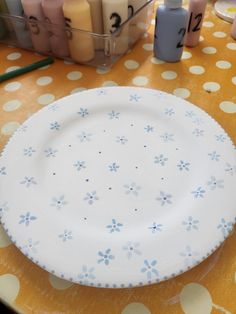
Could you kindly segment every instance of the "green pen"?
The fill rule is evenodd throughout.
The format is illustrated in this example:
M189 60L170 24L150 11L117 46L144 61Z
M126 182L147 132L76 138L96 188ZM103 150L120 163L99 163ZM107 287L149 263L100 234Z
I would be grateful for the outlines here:
M53 63L54 61L54 59L50 57L47 58L32 64L26 66L16 70L0 75L0 82L7 81L5 80L11 79L15 77L29 72L42 67Z

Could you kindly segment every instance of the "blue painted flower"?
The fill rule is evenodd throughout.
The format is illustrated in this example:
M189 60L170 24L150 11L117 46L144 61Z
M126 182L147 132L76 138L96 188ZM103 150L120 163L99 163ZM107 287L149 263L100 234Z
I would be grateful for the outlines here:
M101 89L97 91L97 95L100 96L106 95L107 93L108 92L104 89Z
M5 212L9 210L8 204L9 203L5 202L1 204L0 205L0 219L2 217Z
M126 189L125 194L131 194L137 196L138 196L139 192L139 191L141 188L141 187L137 185L137 184L133 182L134 183L124 185L125 191Z
M58 236L58 237L62 239L63 242L67 242L65 241L73 239L72 232L73 231L68 231L67 229L65 230L64 231L64 232Z
M80 140L80 142L89 142L91 139L92 134L91 133L87 133L83 131L82 133L78 135L78 136Z
M28 126L26 125L22 125L16 130L19 132L26 132L28 128Z
M180 159L180 163L176 166L178 167L180 171L187 170L185 171L189 171L190 162L189 164L189 162L185 162L181 160Z
M186 229L186 231L198 230L198 228L199 220L195 219L194 220L192 216L189 216L186 220L182 222L182 225L184 225Z
M80 108L80 111L77 113L83 118L84 118L89 115L89 113L88 109L84 108Z
M192 110L190 111L186 111L185 116L191 118L192 118L196 115L195 114Z
M220 142L224 142L226 139L225 135L223 134L218 134L220 135L215 135L216 140Z
M34 178L35 177L29 177L25 176L24 180L19 183L22 184L26 186L28 189L31 185L35 185L37 184Z
M142 97L137 94L132 94L134 95L130 95L130 101L133 101L138 102L141 98Z
M24 152L24 156L28 156L31 157L34 152L37 152L31 147L27 147L29 148L26 148L22 151Z
M164 114L168 116L171 116L175 114L175 110L174 112L173 108L165 108Z
M209 155L211 160L215 161L219 161L220 155L220 153L219 155L216 151L212 151L214 152L207 154Z
M174 135L169 133L165 133L160 136L165 143L169 142L174 141Z
M120 115L120 113L119 112L115 112L113 109L112 111L108 113L109 119L111 120L115 119L119 119Z
M234 222L228 221L228 222L223 218L222 217L220 224L216 227L221 230L224 236L226 236L230 233L232 229L234 224L232 223Z
M118 136L115 138L117 138L116 142L122 144L122 145L127 144L125 143L129 140L124 136Z
M33 253L33 254L37 253L37 247L39 243L39 241L33 241L32 238L29 238L27 242L27 244L25 244L22 248L22 249L25 253L29 254Z
M108 228L110 233L116 232L120 232L120 228L123 227L123 224L119 223L114 219L112 219L112 223L111 224L106 226L106 228Z
M45 156L48 157L55 157L57 152L58 152L58 150L50 148L47 149L43 152L45 152Z
M148 124L145 128L144 126L144 130L148 133L150 133L154 131L154 127L149 125Z
M74 166L77 170L78 171L79 171L86 168L85 163L85 161L77 161L74 165Z
M51 206L54 207L55 207L59 210L64 207L67 203L66 199L65 201L65 197L66 196L62 195L58 197L53 197L52 200Z
M197 261L196 257L199 256L199 252L195 251L194 252L190 246L186 246L185 251L181 252L180 254L183 258L184 256L184 261L186 266L192 266L197 263Z
M152 226L148 227L148 230L149 228L152 232L153 233L161 232L162 230L163 225L162 224L158 224L155 222L153 222Z
M157 265L157 261L155 260L150 261L146 260L144 260L144 267L140 269L142 273L146 273L147 279L149 279L149 280L153 278L154 277L158 277L158 271L155 266Z
M155 156L154 164L155 163L162 165L160 166L165 166L165 164L168 159L167 157L166 157L162 154L158 155L160 156Z
M56 111L59 107L58 103L52 103L54 104L50 104L48 107L49 110L52 111Z
M0 175L6 175L6 167L1 167L0 170Z
M160 191L160 196L155 199L158 200L160 203L161 201L161 206L163 206L167 204L172 204L171 197L172 199L172 195L171 194L167 194L162 191Z
M60 125L58 122L54 122L50 124L50 129L53 130L59 130L61 126Z
M197 189L191 192L194 196L194 198L203 198L206 191L201 187L198 187Z
M83 265L82 268L82 272L78 275L78 279L83 281L84 284L88 284L89 282L89 280L94 280L96 278L94 274L94 269L95 271L94 267L90 267Z
M224 188L224 180L218 180L214 177L216 176L211 176L210 182L209 180L207 183L207 185L211 188L209 189L214 190L218 188Z
M109 265L110 261L116 258L115 257L115 256L111 254L111 249L107 249L104 253L100 251L99 250L98 254L100 258L97 262L100 263L104 263L105 265Z
M38 218L32 215L30 214L32 213L28 212L24 215L20 215L20 219L19 224L25 224L23 225L28 226L30 223L32 221L37 219Z
M87 193L85 199L84 197L84 201L85 201L89 202L87 203L91 205L96 201L99 200L98 196L96 195L96 191L94 191L90 193Z
M203 119L197 117L193 120L193 124L194 122L197 126L198 125L204 124L204 123Z
M119 164L118 166L115 162L113 163L112 164L108 166L110 171L113 172L118 172L116 171L120 168Z
M203 137L204 135L204 130L196 128L196 129L191 133L197 137Z
M153 93L154 98L155 97L159 97L157 98L162 99L166 98L166 96L167 94L161 91L160 91Z
M129 241L125 244L127 245L124 245L122 249L126 252L126 257L129 259L136 255L140 255L142 254L140 250L138 249L140 245L140 243L138 242L133 242Z
M232 176L234 175L235 172L236 174L236 165L234 166L230 165L232 164L226 163L226 166L225 171Z

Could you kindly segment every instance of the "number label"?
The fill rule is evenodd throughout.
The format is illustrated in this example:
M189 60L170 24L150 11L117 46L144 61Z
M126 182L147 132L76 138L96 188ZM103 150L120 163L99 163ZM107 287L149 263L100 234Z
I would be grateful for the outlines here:
M193 24L194 24L196 25L192 25L193 14L191 11L188 27L188 32L191 32L189 31L195 32L200 31L200 26L203 16L203 15L204 14L200 13L194 16L194 20ZM197 23L194 23L195 22Z
M134 14L134 9L132 5L130 5L129 4L128 9L129 14L128 15L130 19Z
M67 37L70 41L72 39L73 35L72 36L72 31L70 29L71 27L70 22L71 24L71 19L70 19L66 17L65 18L65 26L67 27L66 32Z
M111 28L110 33L113 33L120 27L122 20L119 14L117 13L112 13L110 17L110 21L111 20L113 24L111 24Z
M184 44L184 37L186 32L186 28L181 28L178 33L181 37L180 41L178 42L176 48L182 48Z
M36 17L32 16L30 16L29 19L29 23L31 30L31 31L34 35L38 35L40 33L40 29L37 22L39 20Z

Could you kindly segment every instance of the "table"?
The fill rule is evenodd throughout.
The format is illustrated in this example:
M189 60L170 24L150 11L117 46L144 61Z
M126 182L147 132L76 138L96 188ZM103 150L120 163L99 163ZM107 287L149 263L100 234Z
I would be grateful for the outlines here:
M186 99L202 108L221 124L236 144L236 42L229 36L230 24L216 17L213 11L212 4L208 4L202 31L201 41L198 47L190 49L185 48L182 61L174 64L168 64L154 58L152 54L153 44L153 19L151 29L139 42L132 51L126 55L110 70L96 69L58 60L54 64L8 81L0 85L0 151L4 147L10 136L22 122L42 107L68 94L79 92L85 89L103 86L128 85L160 89ZM79 286L55 277L36 266L20 253L13 245L0 226L0 299L21 313L52 314L88 314L92 313L101 314L179 314L236 313L236 251L235 247L236 239L236 233L233 231L222 247L206 260L190 271L176 278L156 285L123 290L101 289ZM0 72L4 72L41 59L39 55L11 47L0 45Z

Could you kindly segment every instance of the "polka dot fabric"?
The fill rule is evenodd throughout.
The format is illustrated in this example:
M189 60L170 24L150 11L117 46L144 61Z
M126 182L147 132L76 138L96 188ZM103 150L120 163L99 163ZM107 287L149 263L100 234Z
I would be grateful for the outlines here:
M200 44L196 47L191 49L185 48L181 62L173 64L164 62L153 57L153 24L149 32L130 52L117 62L112 69L99 69L76 65L71 62L58 60L53 64L0 84L0 149L3 149L9 138L20 124L36 111L55 100L70 94L77 93L90 88L123 85L156 88L173 94L188 100L205 110L220 123L236 144L236 43L230 36L230 24L226 23L215 16L212 9L212 5L208 5L202 31ZM190 271L171 280L156 285L139 288L118 290L84 287L69 283L46 272L32 263L17 250L0 227L0 298L9 304L20 312L28 314L33 313L88 314L92 313L101 314L165 314L236 313L236 307L235 295L236 291L236 255L235 251L236 233L232 233L223 246L205 261ZM26 64L40 60L40 56L22 50L0 45L0 69L2 73L17 69Z

